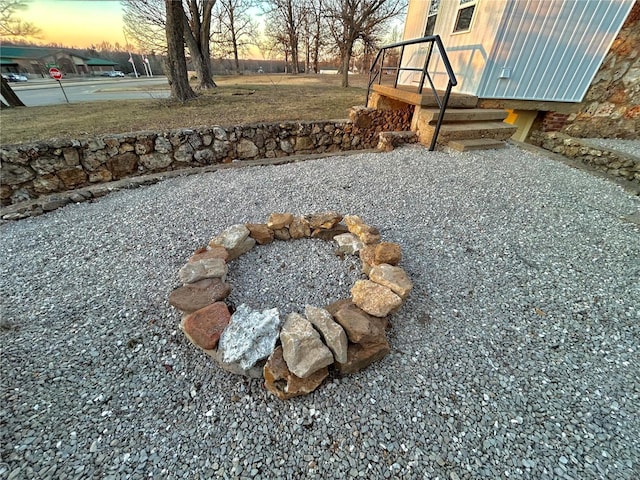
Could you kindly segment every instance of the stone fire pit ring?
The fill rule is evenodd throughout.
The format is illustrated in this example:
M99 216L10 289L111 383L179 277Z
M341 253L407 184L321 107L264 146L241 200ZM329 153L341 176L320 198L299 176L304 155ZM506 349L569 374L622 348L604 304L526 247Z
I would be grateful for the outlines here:
M177 274L183 285L169 295L169 303L183 313L180 327L191 342L210 356L225 370L252 378L264 378L266 388L282 400L312 392L326 379L331 368L344 375L356 372L383 358L390 350L385 331L388 327L387 316L399 310L412 289L412 283L404 270L398 266L402 258L401 247L395 243L382 241L378 229L365 223L360 217L353 215L343 216L336 212L325 212L296 217L290 213L272 213L265 223L234 224L212 239L207 246L197 249ZM304 238L313 238L336 242L338 255L358 255L367 280L357 280L351 289L349 297L323 307L307 305L303 314L291 311L282 321L278 308L257 311L243 304L232 312L225 300L231 292L231 286L225 282L229 263L258 245Z

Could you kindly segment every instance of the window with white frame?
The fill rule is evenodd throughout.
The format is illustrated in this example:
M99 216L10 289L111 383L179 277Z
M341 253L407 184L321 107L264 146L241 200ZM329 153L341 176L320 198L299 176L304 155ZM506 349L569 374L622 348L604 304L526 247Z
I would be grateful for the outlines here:
M441 0L431 0L431 2L428 13L426 26L424 36L430 36L434 34L435 26L436 21L440 3Z
M460 3L458 11L456 20L453 31L454 33L459 32L466 32L470 30L473 17L478 0L460 0Z

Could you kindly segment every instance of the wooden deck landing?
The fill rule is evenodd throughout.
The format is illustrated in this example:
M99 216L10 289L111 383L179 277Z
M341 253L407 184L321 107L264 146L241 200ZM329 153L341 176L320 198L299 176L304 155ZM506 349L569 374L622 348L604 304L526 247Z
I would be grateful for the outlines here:
M412 105L418 105L424 107L436 107L438 106L435 98L431 92L425 89L422 94L418 93L416 87L402 85L395 88L391 86L374 84L372 87L373 92ZM475 108L478 101L478 97L471 95L451 92L447 108ZM438 91L438 95L442 97L445 93L442 91Z

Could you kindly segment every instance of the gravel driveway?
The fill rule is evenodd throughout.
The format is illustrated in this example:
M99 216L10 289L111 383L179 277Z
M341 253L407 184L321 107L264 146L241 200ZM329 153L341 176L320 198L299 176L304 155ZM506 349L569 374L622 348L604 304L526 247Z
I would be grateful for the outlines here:
M152 186L117 192L92 203L70 205L53 213L0 226L1 243L2 389L0 478L123 478L297 478L582 479L637 479L640 475L640 228L625 217L638 212L639 200L611 183L512 146L504 150L459 154L407 147L383 154L364 154L283 165L229 170L168 180ZM414 289L401 311L391 317L391 354L357 375L330 379L311 395L283 402L267 393L261 383L223 372L178 331L179 314L166 303L169 292L178 285L176 272L192 251L231 224L264 221L271 212L313 213L327 210L357 215L380 229L384 240L400 243L405 254L401 265L414 281ZM299 240L257 262L255 253L243 256L229 274L237 300L289 309L347 296L352 274L327 244Z

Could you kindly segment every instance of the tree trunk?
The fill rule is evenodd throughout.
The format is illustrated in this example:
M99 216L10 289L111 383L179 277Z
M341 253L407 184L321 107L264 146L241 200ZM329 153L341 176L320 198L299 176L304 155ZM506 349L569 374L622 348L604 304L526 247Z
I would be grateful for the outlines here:
M238 41L236 35L235 28L236 27L232 26L231 31L233 50L235 68L235 72L238 76L240 73L239 57L238 46Z
M317 75L319 72L319 64L320 42L320 36L319 27L317 31L316 30L316 35L314 39L313 52L313 65L314 71Z
M292 45L292 53L291 51L292 59L292 73L295 74L299 74L300 72L299 61L299 52L297 40L296 38L295 45Z
M349 86L349 81L348 79L350 62L352 54L353 43L347 43L343 49L341 49L341 56L342 56L341 60L342 80L341 85L344 89Z
M198 88L203 89L215 88L217 86L213 80L211 72L210 59L210 30L212 14L212 10L215 0L203 0L202 10L202 18L200 18L200 12L196 0L191 0L188 2L191 18L190 22L183 10L184 24L184 39L190 54L199 82Z
M13 90L6 79L3 76L1 79L1 86L0 93L7 103L4 107L16 107L25 106L23 102L19 98Z
M167 40L168 53L167 58L168 75L170 82L172 97L182 102L195 97L195 93L191 88L189 84L184 47L184 22L185 14L182 7L182 3L171 0L165 0L166 14L166 24L165 28Z

